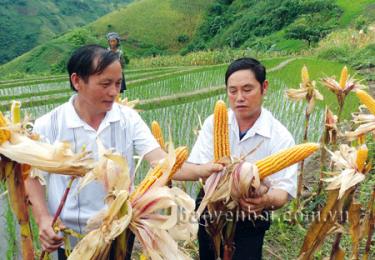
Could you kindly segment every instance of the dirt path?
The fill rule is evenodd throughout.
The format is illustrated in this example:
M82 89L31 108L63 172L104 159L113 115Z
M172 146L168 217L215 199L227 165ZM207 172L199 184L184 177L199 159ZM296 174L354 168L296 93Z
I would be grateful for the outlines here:
M298 58L291 58L282 62L276 66L266 71L269 72L273 72L281 69L293 61L297 59Z

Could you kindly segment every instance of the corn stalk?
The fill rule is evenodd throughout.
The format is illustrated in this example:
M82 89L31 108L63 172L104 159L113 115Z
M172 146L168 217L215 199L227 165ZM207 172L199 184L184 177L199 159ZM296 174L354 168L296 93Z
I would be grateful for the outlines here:
M318 216L318 217L310 226L305 237L298 260L308 260L313 259L315 251L319 249L325 238L328 235L338 228L336 224L339 218L343 214L342 210L345 202L348 197L354 192L355 188L353 187L348 190L344 194L341 199L338 199L339 195L339 190L333 190L328 192L328 196L326 204Z
M32 234L29 219L29 215L27 203L26 194L22 173L21 164L14 162L3 156L2 155L1 159L5 164L5 174L8 191L10 202L11 207L17 219L20 226L21 244L22 259L28 260L34 259L34 252L32 240Z
M373 236L375 228L375 187L374 185L371 198L368 205L367 211L367 215L365 223L365 235L367 235L367 239L365 248L365 252L363 256L363 259L365 260L369 259L369 255Z
M53 218L51 226L54 227L60 215L65 204L66 200L71 188L73 182L75 178L73 175L70 179L66 189L65 190L61 200L58 208ZM45 256L46 252L47 251L43 250L40 257L40 260L43 260Z

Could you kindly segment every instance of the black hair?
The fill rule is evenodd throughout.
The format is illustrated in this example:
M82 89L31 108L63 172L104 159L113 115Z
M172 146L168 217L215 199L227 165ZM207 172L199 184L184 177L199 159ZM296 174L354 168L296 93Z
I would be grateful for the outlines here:
M74 72L80 77L87 83L89 76L96 74L100 74L110 65L114 62L119 61L119 58L117 54L102 47L98 45L86 45L77 49L72 55L69 60L67 65L67 69L69 74L70 84L72 90L76 91L71 81L71 76Z
M266 79L266 68L257 60L253 58L246 57L235 60L228 67L225 76L225 83L227 87L228 79L234 72L241 70L249 70L253 72L257 81L261 84L261 89L263 93L263 84Z

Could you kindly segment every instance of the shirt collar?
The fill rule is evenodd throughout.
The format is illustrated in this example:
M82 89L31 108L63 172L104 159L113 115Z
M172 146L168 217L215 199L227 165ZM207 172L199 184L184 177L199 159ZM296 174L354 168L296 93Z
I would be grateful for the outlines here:
M242 141L257 134L263 136L267 138L271 138L271 121L269 117L269 111L262 107L261 113L257 120L255 122L253 126L248 130L246 134L241 140ZM231 129L233 129L238 137L239 137L239 129L238 124L233 111L229 109L229 125L232 125Z
M77 94L75 94L70 97L69 101L65 104L66 113L65 114L65 121L67 125L68 128L76 128L83 127L87 125L79 116L76 111L73 104L75 98L76 98ZM105 128L109 123L119 121L120 119L120 109L119 105L115 103L114 105L113 103L112 109L106 113L106 115L101 123ZM99 127L99 129L101 128L103 127Z

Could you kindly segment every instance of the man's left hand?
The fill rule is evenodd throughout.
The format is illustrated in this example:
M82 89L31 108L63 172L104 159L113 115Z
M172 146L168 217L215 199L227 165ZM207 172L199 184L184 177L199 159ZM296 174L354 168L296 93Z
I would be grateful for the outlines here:
M268 193L266 193L258 197L252 198L241 198L239 202L242 210L247 213L254 214L260 214L264 209L268 209L270 206L270 199Z

